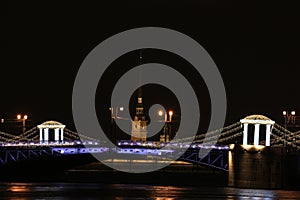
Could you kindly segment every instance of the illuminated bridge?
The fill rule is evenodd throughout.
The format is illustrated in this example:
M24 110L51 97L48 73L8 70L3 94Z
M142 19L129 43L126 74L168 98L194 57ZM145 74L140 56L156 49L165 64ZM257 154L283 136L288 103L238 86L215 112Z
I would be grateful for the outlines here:
M180 155L178 159L184 161L201 165L225 171L230 171L229 163L231 160L229 152L233 150L234 144L240 144L244 151L254 151L259 153L266 147L282 147L284 145L289 149L296 152L300 151L300 132L291 132L263 115L251 115L235 123L217 130L195 136L191 145L189 142L191 138L183 138L166 143L150 141L144 142L124 141L118 141L117 147L112 148L107 145L105 141L101 141L67 129L64 124L54 121L47 121L29 130L23 134L17 136L4 132L0 132L0 166L5 166L6 164L43 156L64 156L80 154L98 154L117 155L123 154L140 156L142 158L161 160L168 160ZM201 149L206 149L209 153L203 157L198 156Z

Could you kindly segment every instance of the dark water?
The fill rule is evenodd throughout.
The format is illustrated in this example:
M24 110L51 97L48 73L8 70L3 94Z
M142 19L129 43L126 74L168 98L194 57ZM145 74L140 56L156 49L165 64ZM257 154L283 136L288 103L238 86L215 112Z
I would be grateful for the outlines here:
M272 199L300 199L300 191L276 190L266 190L242 189L223 187L208 187L170 186L148 185L126 184L110 184L88 183L63 183L59 182L53 183L4 183L0 183L0 199L22 200L37 199L53 199L57 200L76 199L115 199L119 200L132 199L147 199L162 200L185 199L257 199L257 200L261 199L265 200Z

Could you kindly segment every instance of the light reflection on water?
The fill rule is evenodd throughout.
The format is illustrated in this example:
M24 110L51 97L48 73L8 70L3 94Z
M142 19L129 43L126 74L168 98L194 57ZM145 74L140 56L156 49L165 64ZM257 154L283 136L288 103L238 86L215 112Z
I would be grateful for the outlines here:
M110 199L125 200L130 199L134 200L143 199L164 200L187 199L225 199L229 200L238 199L255 199L259 200L282 199L300 199L300 191L276 190L244 189L224 187L205 187L201 186L197 187L179 186L158 186L148 185L126 184L110 184L88 183L0 183L0 199L20 200L39 199L53 199L57 200L76 199Z

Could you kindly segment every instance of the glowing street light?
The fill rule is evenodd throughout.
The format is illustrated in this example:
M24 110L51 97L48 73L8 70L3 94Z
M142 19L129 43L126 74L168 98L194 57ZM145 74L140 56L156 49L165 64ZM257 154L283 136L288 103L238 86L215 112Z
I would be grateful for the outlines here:
M289 115L288 111L283 110L285 111L282 112L285 120L285 129L287 129L287 124L290 122L294 124L295 124L296 120L296 111L292 110ZM284 148L286 145L286 140L285 142L286 138L286 134L284 131Z
M172 110L168 111L170 112L165 112L165 113L161 110L159 110L158 113L159 116L163 116L164 114L164 123L165 121L164 129L164 133L165 134L161 135L161 141L166 142L168 142L170 137L171 131L171 126L172 118L173 114L174 114ZM169 121L168 118L167 113L168 115L169 113Z
M22 127L23 133L24 135L26 128L25 122L28 118L28 115L23 115L23 116L20 114L17 115L17 120L22 120L22 125L23 129Z
M286 116L287 114L287 112L285 111L283 111L283 115Z
M285 127L287 130L287 124L290 122L294 124L295 124L296 118L296 111L292 110L294 111L291 111L289 115L288 111L284 111L282 112L285 119Z
M113 118L118 118L118 111L123 112L124 111L124 107L117 107L113 108L115 107L110 107L109 109L111 112L111 120L115 119Z
M164 114L165 117L164 122L171 122L172 120L173 112L171 109L168 113L167 111L165 114L163 110L159 110L158 113L159 116L163 116ZM169 121L168 119L167 112L169 115Z
M173 111L169 111L169 115L170 117L169 118L169 122L173 121L172 120Z
M115 120L118 119L118 111L122 112L124 111L124 107L122 106L120 107L111 107L109 108L110 112L111 122L111 135L116 138L114 138L115 142L117 142L116 124L114 121L115 118ZM112 130L115 129L115 131ZM112 133L115 132L115 134Z
M172 120L173 112L171 109L170 111L165 113L163 112L165 111L159 110L158 113L159 116L163 116L164 114L165 120L164 118L164 122L171 122ZM169 114L169 121L168 118L167 113Z
M161 110L159 110L158 113L159 116L163 116L163 111Z

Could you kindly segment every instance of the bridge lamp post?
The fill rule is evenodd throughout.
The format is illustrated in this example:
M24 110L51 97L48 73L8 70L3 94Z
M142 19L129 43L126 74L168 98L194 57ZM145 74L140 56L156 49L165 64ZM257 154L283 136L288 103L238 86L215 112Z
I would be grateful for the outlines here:
M165 119L164 117L164 122L171 122L172 121L173 111L169 111L168 113L169 115L169 119L168 121L167 113L165 113L161 110L159 110L158 113L159 116L163 116L164 114Z
M295 111L291 111L290 114L286 111L283 111L283 114L285 122L284 125L285 123L285 129L287 129L287 124L291 121L293 123L295 123L296 116L296 112ZM284 147L286 147L286 132L284 132Z
M172 122L173 111L169 111L169 122Z
M118 111L122 112L124 111L124 107L122 106L120 107L111 107L109 108L111 116L111 132L112 136L116 137L114 138L113 138L117 144L117 139L116 128L115 126L115 134L113 134L113 130L114 128L113 128L115 124L114 120L118 118Z
M28 118L28 115L23 115L23 116L20 114L17 115L17 120L21 120L22 122L22 127L23 135L25 133L26 127L25 122Z
M171 126L172 118L173 114L174 114L172 110L171 110L167 113L167 112L165 113L161 110L159 110L158 113L159 116L163 116L164 114L164 120L165 124L164 129L164 142L167 142L167 136L171 137L170 136L171 130ZM167 114L169 114L169 119L168 121L168 116Z

